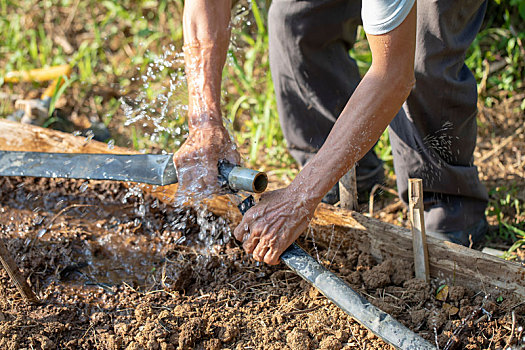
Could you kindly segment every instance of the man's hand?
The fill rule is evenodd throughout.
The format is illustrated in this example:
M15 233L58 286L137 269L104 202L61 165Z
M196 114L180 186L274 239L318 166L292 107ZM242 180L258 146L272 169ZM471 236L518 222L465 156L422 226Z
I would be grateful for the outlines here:
M179 186L179 197L185 201L191 197L192 200L204 198L212 194L219 192L218 171L218 161L224 159L234 164L239 164L240 160L239 154L226 129L221 125L211 125L192 130L188 138L178 151L174 154L174 160L177 171Z
M272 265L278 264L281 255L297 238L307 227L309 222L315 211L316 203L311 202L308 193L301 191L292 184L288 187L263 194L260 202L246 213L241 222L234 232L235 238L243 243L243 247L248 254L252 254L255 260Z

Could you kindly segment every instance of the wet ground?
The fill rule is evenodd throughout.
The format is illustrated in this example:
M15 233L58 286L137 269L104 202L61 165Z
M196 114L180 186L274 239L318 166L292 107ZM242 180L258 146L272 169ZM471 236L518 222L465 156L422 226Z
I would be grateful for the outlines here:
M0 271L0 349L52 349L56 348L137 349L385 349L390 347L354 321L284 266L271 267L253 262L231 237L231 229L226 221L202 210L172 208L147 197L132 195L123 185L107 182L38 179L0 178L0 231L3 238L32 287L43 301L41 305L27 305L15 289L4 270ZM299 243L372 302L433 343L437 340L441 349L503 348L512 344L516 349L524 347L525 302L507 295L489 295L462 287L460 281L437 294L439 285L428 286L412 278L411 266L389 260L378 264L368 253L346 244L341 248L327 237L315 236L315 246L309 236Z

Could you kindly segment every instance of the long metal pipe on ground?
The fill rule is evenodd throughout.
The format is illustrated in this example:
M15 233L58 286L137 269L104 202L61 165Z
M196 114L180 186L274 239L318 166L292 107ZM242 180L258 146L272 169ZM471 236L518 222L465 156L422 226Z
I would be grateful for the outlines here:
M386 342L398 349L417 350L436 349L434 346L407 328L388 314L377 308L355 291L342 280L319 263L310 255L294 242L281 256L280 258L287 266L317 289L346 313ZM255 204L254 197L250 196L238 206L243 215Z
M281 260L292 270L319 290L324 295L349 315L386 342L399 349L435 349L435 347L425 340L407 328L388 314L382 311L373 305L367 300L356 292L341 279L321 265L311 256L296 244L294 243L281 255Z
M137 182L162 186L177 183L178 179L176 169L173 162L173 155L137 154L128 155L120 154L91 154L69 153L28 152L12 151L0 151L0 176L19 176L106 180ZM220 161L218 165L223 185L234 191L240 190L257 193L262 193L266 188L268 183L267 174L261 172L231 164L225 161Z

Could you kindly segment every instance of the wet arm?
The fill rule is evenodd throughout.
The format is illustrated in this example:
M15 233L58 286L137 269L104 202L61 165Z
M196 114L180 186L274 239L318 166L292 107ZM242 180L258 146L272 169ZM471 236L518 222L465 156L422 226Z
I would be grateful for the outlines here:
M230 35L229 23L230 19L231 0L192 0L185 2L183 21L185 62L189 94L189 123L190 132L196 128L206 127L210 125L222 125L220 108L221 75L225 61Z
M301 192L312 193L312 205L316 205L324 195L375 143L399 110L410 92L415 82L414 73L414 64L416 12L415 5L410 13L401 25L389 33L381 35L367 35L372 53L372 65L353 94L332 130L325 143L317 154L307 165L293 182L304 185L298 187Z
M415 22L416 23L414 8L402 24L387 34L375 36L368 36L373 58L372 66L353 94L332 130L324 145L303 169L288 187L264 194L258 204L247 212L234 232L235 237L242 242L247 254L253 254L254 259L271 264L277 264L282 253L307 227L317 205L325 194L353 164L371 148L398 111L409 93L414 83Z
M237 165L241 161L235 145L222 121L220 105L221 87L221 76L226 57L230 34L230 0L190 0L185 2L183 21L185 66L189 97L188 108L188 119L189 135L185 142L174 155L174 160L179 180L178 201L185 202L190 199L197 201L220 191L218 179L218 160L226 160Z

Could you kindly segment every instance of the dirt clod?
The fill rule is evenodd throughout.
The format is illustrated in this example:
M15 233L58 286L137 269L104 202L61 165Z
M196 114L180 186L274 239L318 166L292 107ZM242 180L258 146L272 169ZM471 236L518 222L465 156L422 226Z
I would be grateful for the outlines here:
M340 350L342 347L342 343L334 336L328 336L321 341L319 348L323 350Z
M387 260L382 263L378 265L367 271L364 271L362 275L363 280L366 286L373 289L384 287L392 282L391 281L390 277L394 271L394 267L391 260Z
M452 286L450 287L449 288L448 297L450 301L459 301L464 297L465 293L465 288L461 286Z
M307 350L311 348L311 342L307 332L302 330L294 329L286 336L286 341L291 350Z

